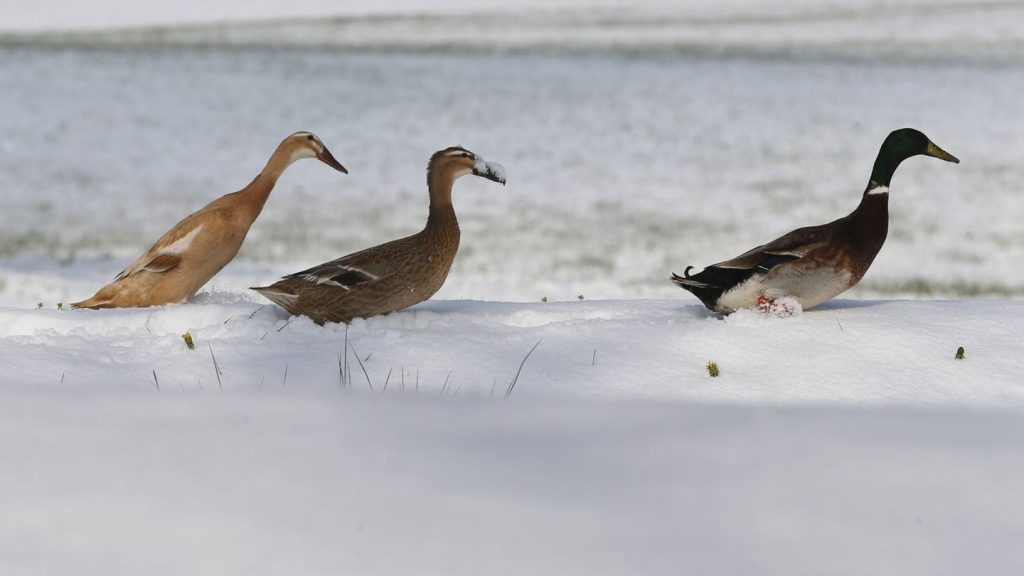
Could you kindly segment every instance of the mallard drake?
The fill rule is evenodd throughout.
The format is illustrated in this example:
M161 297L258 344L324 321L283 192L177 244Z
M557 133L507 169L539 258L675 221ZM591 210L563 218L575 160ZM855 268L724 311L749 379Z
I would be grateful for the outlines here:
M191 297L211 278L235 257L251 225L261 212L279 177L290 164L302 158L316 158L343 173L348 173L316 135L308 132L297 132L284 139L272 155L264 168L249 185L239 191L222 196L182 220L167 232L142 256L133 262L91 298L72 304L74 308L142 307L184 302Z
M446 279L459 246L460 231L451 196L454 180L470 173L505 185L504 168L499 164L485 161L479 155L457 146L438 151L430 157L427 172L427 182L429 195L429 212L425 228L417 234L360 251L288 276L270 286L251 288L293 314L309 316L315 323L342 322L389 313L427 300L440 289Z
M805 310L836 296L856 284L864 275L882 246L887 236L889 187L892 176L902 161L913 156L924 155L955 163L960 161L933 143L919 130L905 128L891 132L883 143L874 164L870 179L857 208L847 216L823 225L800 228L766 244L754 248L735 258L709 266L699 273L690 275L691 265L686 268L683 276L672 275L673 282L697 296L707 308L720 313L729 313L741 308L768 308L776 299L793 298Z

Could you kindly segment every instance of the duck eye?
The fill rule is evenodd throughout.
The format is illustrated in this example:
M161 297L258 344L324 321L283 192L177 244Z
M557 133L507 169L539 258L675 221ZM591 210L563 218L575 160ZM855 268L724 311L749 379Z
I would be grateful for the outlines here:
M314 136L310 134L310 135L307 136L307 140L312 141L314 140Z

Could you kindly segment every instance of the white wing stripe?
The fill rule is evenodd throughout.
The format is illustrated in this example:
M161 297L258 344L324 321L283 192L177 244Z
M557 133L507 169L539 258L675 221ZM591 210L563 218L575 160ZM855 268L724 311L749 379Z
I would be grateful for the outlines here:
M171 254L180 255L188 249L192 242L205 225L201 224L184 236L162 249L158 251L158 254Z
M354 267L348 266L341 266L340 269L346 270L358 273L366 276L372 281L379 280L379 276L370 273L362 269Z
M363 275L371 281L379 280L379 276L369 273L362 269L350 266L341 265L333 268L329 274L320 275L316 274L302 274L299 278L317 285L327 285L339 287L347 290L351 290L350 286L341 283L333 279L336 276L345 271L353 272Z

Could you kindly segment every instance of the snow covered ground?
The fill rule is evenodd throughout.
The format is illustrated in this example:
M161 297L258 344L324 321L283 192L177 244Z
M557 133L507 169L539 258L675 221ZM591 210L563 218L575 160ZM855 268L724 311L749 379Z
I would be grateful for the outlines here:
M1013 574L1024 568L1020 547L1023 420L1018 415L914 410L784 409L663 404L495 404L440 400L422 402L268 393L258 394L5 394L0 407L0 506L0 556L4 574L292 575L383 574L819 574Z
M456 395L478 398L502 397L530 348L540 342L525 364L513 394L517 397L622 400L686 400L725 403L969 406L994 409L1024 408L1024 361L1018 355L1024 301L836 301L793 318L781 319L746 310L719 320L700 305L676 300L622 300L524 304L475 301L433 301L392 315L321 327L267 303L250 302L240 294L204 294L192 305L109 311L0 308L0 362L19 375L8 388L79 390L160 390L166 392L253 391L284 388L306 392L333 392L343 386L338 365L349 342L350 387L358 394L383 391L412 393L418 384L420 396ZM721 375L712 380L705 367L709 361L717 362ZM197 350L187 350L182 334L190 332ZM969 361L953 360L959 346L965 347ZM215 358L223 375L214 371Z
M323 328L226 293L193 304L148 310L80 311L0 308L0 365L5 366L0 399L0 567L9 574L606 574L751 573L861 574L892 571L902 574L1012 573L1024 566L1017 546L1022 520L1024 366L1019 354L1024 302L840 301L786 320L742 311L724 320L709 316L699 305L660 300L542 303L438 301L386 317ZM716 360L720 376L708 376L707 361ZM180 334L189 331L197 348L189 350ZM954 359L957 346L966 347L965 360Z
M376 2L183 2L170 5L108 0L98 6L63 1L0 8L0 322L0 574L343 574L1014 573L1022 570L1024 365L1019 353L1024 323L1024 239L1022 89L1024 11L1015 3L793 2L574 2ZM746 312L719 319L666 280L670 272L719 261L795 227L841 217L856 205L883 136L902 125L918 127L964 162L955 166L924 158L908 160L894 178L889 240L863 283L841 299L787 320ZM454 192L464 243L439 299L390 316L324 327L289 317L245 287L419 229L425 215L424 164L431 151L459 143L508 168L507 188L467 177ZM237 259L189 305L103 312L57 309L92 293L184 214L250 181L282 136L299 129L317 132L352 173L344 177L313 161L298 162L283 178Z
M435 301L385 317L322 328L230 293L206 294L195 304L140 310L100 311L0 308L0 461L0 568L10 574L606 574L751 573L907 574L1012 573L1024 565L1017 545L1022 525L1024 362L1018 354L1024 303L1004 301L840 301L786 320L743 311L719 320L698 305L666 300L529 303ZM197 349L189 351L181 335L188 331ZM710 377L707 362L716 361L720 375Z

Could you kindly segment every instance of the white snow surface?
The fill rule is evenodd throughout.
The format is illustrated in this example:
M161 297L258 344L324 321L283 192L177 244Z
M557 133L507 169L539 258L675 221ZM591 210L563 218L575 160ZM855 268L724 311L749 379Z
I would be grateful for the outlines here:
M169 575L588 574L910 574L1019 573L1024 564L1020 549L1024 421L1016 415L935 411L876 411L629 404L422 402L290 394L87 394L5 393L0 408L0 491L0 566L5 574L28 576L138 574Z
M206 294L195 304L112 311L0 308L0 503L0 573L21 575L196 574L605 574L752 573L906 574L1013 573L1024 566L1017 542L1022 525L1024 361L1018 353L1024 303L1008 301L840 301L787 318L742 311L723 319L680 299L530 303L434 301L383 317L321 327L231 293ZM342 386L338 360L348 338L350 386ZM197 349L186 349L183 332L190 331ZM718 378L707 374L710 359L720 368Z
M0 363L18 377L8 378L7 389L115 390L155 390L154 373L163 392L223 389L230 392L285 388L305 392L332 393L340 386L338 357L349 339L352 388L361 393L399 390L404 379L407 394L418 378L421 396L455 395L471 397L503 396L529 349L540 342L523 367L514 391L515 397L640 400L686 400L723 403L968 406L993 409L1024 408L1024 362L1017 353L1024 301L835 301L787 319L755 311L739 311L722 319L687 299L513 303L474 301L431 301L391 315L320 327L252 295L202 294L197 304L103 311L0 308ZM705 367L714 360L723 375L711 380ZM197 350L187 350L181 335L191 333ZM952 360L959 346L966 348L969 361ZM218 384L213 356L223 373ZM359 368L355 355L366 360Z

